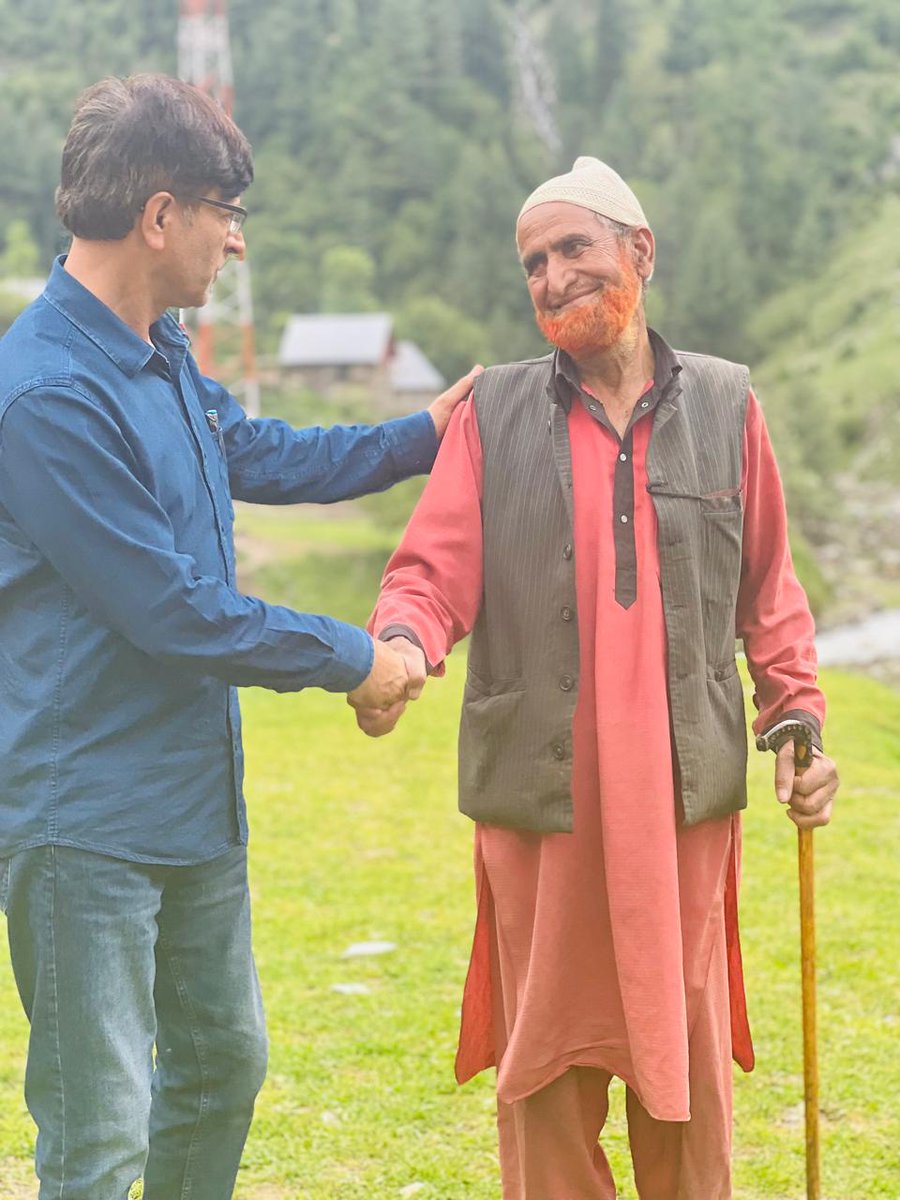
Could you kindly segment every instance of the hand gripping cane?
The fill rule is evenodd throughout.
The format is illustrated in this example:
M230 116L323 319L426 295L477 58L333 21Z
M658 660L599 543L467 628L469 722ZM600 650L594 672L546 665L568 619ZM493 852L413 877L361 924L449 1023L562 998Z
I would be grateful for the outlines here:
M819 1093L818 1060L816 1034L816 997L813 830L800 828L798 834L802 993L802 1024L803 1030L807 1200L820 1200ZM761 750L777 750L788 738L793 738L795 774L802 774L812 762L811 731L803 722L785 721L775 726L764 736L757 738L757 748Z

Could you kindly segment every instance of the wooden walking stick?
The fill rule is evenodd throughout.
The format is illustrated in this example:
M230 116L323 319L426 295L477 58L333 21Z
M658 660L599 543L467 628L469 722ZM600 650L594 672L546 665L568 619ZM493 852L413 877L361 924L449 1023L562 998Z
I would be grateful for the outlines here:
M819 1083L816 1025L816 985L813 830L800 828L798 832L798 854L800 913L804 1082L807 1200L820 1200ZM767 735L757 739L757 749L775 749L789 736L793 738L795 774L802 774L812 762L811 732L803 722L786 721L778 724Z

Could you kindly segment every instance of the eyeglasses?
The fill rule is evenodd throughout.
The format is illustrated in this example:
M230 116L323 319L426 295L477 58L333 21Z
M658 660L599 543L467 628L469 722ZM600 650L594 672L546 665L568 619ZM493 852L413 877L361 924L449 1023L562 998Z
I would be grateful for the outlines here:
M217 200L198 195L186 197L230 213L229 234L236 234L240 232L248 214L247 210L242 207Z

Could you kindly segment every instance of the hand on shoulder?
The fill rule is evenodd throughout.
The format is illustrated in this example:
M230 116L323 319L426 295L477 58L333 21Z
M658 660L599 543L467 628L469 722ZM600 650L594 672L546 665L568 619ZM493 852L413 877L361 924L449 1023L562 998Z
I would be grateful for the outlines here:
M469 372L454 383L432 402L428 409L434 423L438 442L442 439L454 411L459 403L468 398L472 391L475 379L485 369L480 365L475 365Z

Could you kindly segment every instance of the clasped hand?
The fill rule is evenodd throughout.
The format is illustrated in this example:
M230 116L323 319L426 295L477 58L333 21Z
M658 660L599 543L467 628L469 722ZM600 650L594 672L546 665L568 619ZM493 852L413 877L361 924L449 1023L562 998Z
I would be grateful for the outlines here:
M375 658L369 676L347 696L347 701L355 710L358 727L371 737L382 736L392 731L410 700L419 699L427 679L427 666L424 652L406 637L398 636L385 641L375 640Z
M834 798L839 782L835 762L817 750L813 750L813 760L807 770L799 775L794 773L794 741L789 739L779 750L776 757L775 778L776 795L779 802L788 806L787 814L799 829L810 829L827 824L832 814Z

